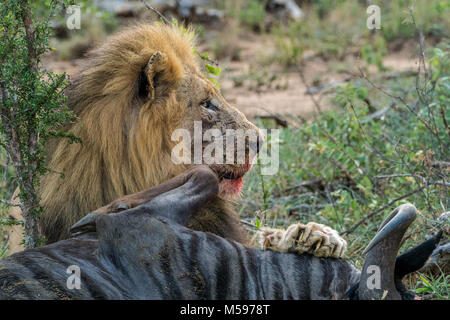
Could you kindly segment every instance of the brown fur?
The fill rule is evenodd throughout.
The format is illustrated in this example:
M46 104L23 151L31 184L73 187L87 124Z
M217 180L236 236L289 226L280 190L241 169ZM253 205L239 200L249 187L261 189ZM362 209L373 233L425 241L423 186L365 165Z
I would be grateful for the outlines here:
M222 128L256 128L236 109L226 102L215 87L204 77L199 65L199 60L193 50L193 40L189 33L184 33L175 27L160 25L139 25L116 34L106 41L104 45L89 54L86 65L67 90L69 107L77 114L80 120L69 126L69 130L82 139L82 144L59 140L48 145L49 165L53 172L43 177L40 190L41 203L45 210L39 222L45 237L52 242L68 237L69 227L83 216L121 196L138 192L161 183L187 169L186 165L175 165L170 158L172 147L176 144L169 139L174 129L179 128L193 129L193 120L200 120L207 125ZM204 209L191 224L193 228L243 241L247 238L239 225L239 220L228 201L218 197ZM220 111L213 115L199 106L206 97L214 100ZM142 97L140 86L142 76L146 77L148 94ZM229 170L238 170L228 165ZM65 174L63 179L59 173Z

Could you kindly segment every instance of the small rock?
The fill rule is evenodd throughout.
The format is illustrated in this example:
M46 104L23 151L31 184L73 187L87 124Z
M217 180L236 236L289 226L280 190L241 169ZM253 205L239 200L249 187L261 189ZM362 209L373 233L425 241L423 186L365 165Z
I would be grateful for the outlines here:
M290 18L294 20L299 20L303 18L304 17L304 13L301 9L295 2L294 0L270 0L267 6L270 9L277 11L278 13L277 15L283 16L287 18Z

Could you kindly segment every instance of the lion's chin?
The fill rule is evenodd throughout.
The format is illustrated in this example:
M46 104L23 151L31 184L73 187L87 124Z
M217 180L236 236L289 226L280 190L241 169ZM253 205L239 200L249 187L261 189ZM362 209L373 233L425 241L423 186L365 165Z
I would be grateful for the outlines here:
M219 188L219 195L225 198L232 199L239 198L242 193L244 183L243 182L243 177L238 177L240 178L232 179L224 179L220 181Z
M234 167L230 169L229 167L215 167L211 168L218 174L219 181L219 195L224 198L230 199L235 199L241 196L243 189L244 184L243 179L244 175L250 170L252 166L251 162L247 160L245 164L238 167Z

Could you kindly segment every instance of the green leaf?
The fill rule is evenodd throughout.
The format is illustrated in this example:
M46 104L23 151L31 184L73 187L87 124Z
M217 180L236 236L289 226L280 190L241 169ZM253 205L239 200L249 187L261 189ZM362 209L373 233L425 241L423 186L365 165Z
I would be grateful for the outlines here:
M208 72L209 73L213 75L216 75L217 76L221 74L222 69L219 67L213 66L209 64L205 64L205 66Z

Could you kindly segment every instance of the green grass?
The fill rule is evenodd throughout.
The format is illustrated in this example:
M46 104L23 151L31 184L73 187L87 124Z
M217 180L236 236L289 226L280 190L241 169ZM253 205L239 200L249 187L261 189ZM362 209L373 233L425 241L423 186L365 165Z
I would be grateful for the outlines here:
M415 287L416 294L420 294L422 295L426 294L431 295L431 298L438 300L449 299L450 295L450 275L442 272L438 275L433 275L419 274L419 279L416 283L416 289Z
M119 26L117 19L112 13L105 11L101 12L98 8L88 1L83 1L81 4L81 15L80 30L66 30L67 34L67 38L54 38L52 42L59 57L64 60L67 60L79 58L89 50L99 43L109 34L115 31ZM66 22L64 16L59 15L57 18L57 22L61 24L63 29Z
M450 117L449 102L450 94L449 61L450 53L448 43L442 43L439 48L429 51L432 76L427 80L427 91L423 91L423 79L419 79L419 89L415 90L416 78L400 79L374 83L378 87L387 90L389 94L402 97L406 105L382 92L368 82L361 80L350 82L335 93L331 102L334 108L306 122L297 119L297 125L293 128L280 129L280 168L275 176L261 176L257 166L246 179L241 216L247 219L262 221L263 225L284 228L293 223L314 221L328 225L341 232L349 229L368 214L386 205L395 199L411 192L422 186L423 181L415 177L396 177L388 179L376 178L381 175L412 174L423 177L429 181L450 180L448 169L440 169L432 166L432 161L448 161L450 157L448 124ZM379 213L345 236L348 242L347 257L360 267L363 261L362 251L376 232L381 222L392 209L405 202L412 202L420 212L418 219L408 231L403 246L403 250L422 242L426 235L436 231L442 226L435 223L436 217L450 207L450 188L435 184L396 202L387 209ZM448 292L443 289L448 281L448 277L429 279L428 285L421 277L422 285L429 288L418 293L433 291L436 297L448 299ZM366 121L367 116L388 105L393 106L381 117ZM311 186L300 188L289 188L301 183L316 180L322 181ZM259 122L260 127L272 125ZM421 93L420 100L417 92Z
M409 23L411 23L411 19L408 8L414 9L415 19L418 26L426 36L448 37L448 31L450 28L450 19L448 18L450 13L450 4L448 1L434 0L424 0L408 1L403 0L399 1L374 1L379 3L382 13L382 28L381 30L386 41L390 41L398 39L409 39L415 36L415 30L409 27Z
M241 24L250 28L262 30L264 29L264 25L267 15L265 9L265 1L251 0L250 1L246 1L244 5L240 9L237 15Z
M397 40L414 39L418 34L412 24L409 8L413 9L416 24L426 37L434 37L440 39L448 37L448 30L450 30L450 4L444 1L436 0L394 1L374 1L373 4L379 5L381 13L381 29L376 32L377 36L373 37L372 33L366 26L366 6L361 2L350 0L337 1L329 0L312 1L311 5L302 7L306 14L306 19L287 23L280 21L270 30L276 47L272 59L287 67L297 64L300 60L305 49L310 49L327 59L334 58L341 58L350 53L359 52L368 64L375 64L379 69L383 69L381 64L380 57L386 49L385 44Z

